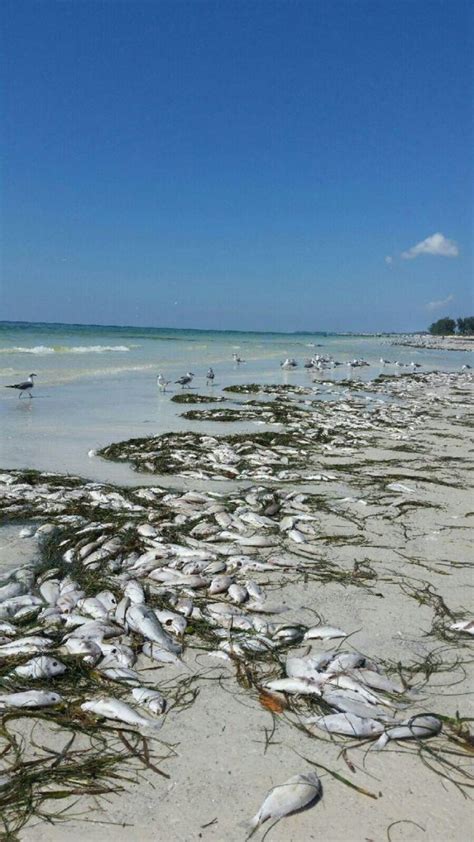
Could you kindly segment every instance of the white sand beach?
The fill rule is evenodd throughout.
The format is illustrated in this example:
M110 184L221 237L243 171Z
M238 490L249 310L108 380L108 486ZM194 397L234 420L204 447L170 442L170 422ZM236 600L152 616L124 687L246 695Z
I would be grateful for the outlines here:
M164 778L139 762L139 776L128 758L120 769L128 777L120 792L102 797L72 796L62 823L47 824L32 813L17 838L39 842L87 837L92 840L245 840L244 824L256 812L267 791L299 772L317 771L324 791L316 806L281 820L270 832L271 839L296 841L325 838L330 842L378 840L390 835L391 840L464 840L470 816L469 788L473 781L469 767L472 672L470 635L451 627L469 618L472 581L472 495L469 485L472 376L465 374L409 374L371 382L333 385L332 400L316 401L312 393L274 393L271 402L294 414L287 425L274 428L288 433L303 461L290 456L284 469L277 461L289 447L276 439L257 445L249 433L244 482L200 483L202 498L160 491L160 475L140 498L140 472L133 489L62 480L60 476L2 473L3 513L12 521L55 524L71 557L89 520L93 535L101 535L100 519L126 508L129 530L148 522L150 537L140 537L142 553L172 543L227 565L236 582L256 581L266 597L252 609L252 599L238 608L243 617L259 617L267 639L278 640L278 628L289 628L290 638L261 655L238 648L244 633L226 623L221 637L205 606L232 604L225 592L210 598L204 590L180 586L191 598L198 612L187 620L182 664L156 665L140 652L140 635L131 635L140 682L168 696L169 707L157 739L149 739L150 761L169 777ZM370 741L330 734L304 724L308 716L331 711L316 698L285 692L265 696L264 684L285 675L285 659L336 651L362 653L380 673L403 683L403 693L380 697L386 713L399 721L426 712L439 717L442 732L431 739L395 741L379 752ZM104 694L131 700L130 688L100 672L72 686L63 682L70 707L60 733L41 720L36 744L62 749L81 702ZM161 471L178 473L190 493L193 471L209 472L203 445L188 453L182 432L182 472L170 463L175 451L163 452ZM133 562L105 560L95 566L118 596L133 572L123 575ZM341 628L349 637L335 640L302 640L303 631L322 624ZM174 602L169 587L147 577L146 566L140 576L147 595ZM271 510L270 526L241 518ZM237 572L231 561L244 551L249 570ZM123 542L123 519L104 533ZM228 529L215 521L213 510L231 513ZM256 393L256 412L267 412L269 396ZM229 425L213 421L217 441L222 431L227 442ZM144 439L138 452L157 452L154 440ZM108 737L117 741L118 722L96 720L112 729ZM60 677L40 685L62 692ZM235 409L245 412L246 395L236 395ZM14 728L24 733L32 718L17 721ZM261 468L273 464L273 473L262 482ZM208 653L224 655L223 642L231 646L228 661ZM251 546L254 536L264 537L269 546ZM57 812L57 802L45 801L41 808ZM204 405L208 425L216 407ZM133 458L126 443L121 458ZM261 839L269 824L254 834ZM79 524L71 534L71 517ZM279 500L273 511L267 501ZM291 530L282 522L292 517Z

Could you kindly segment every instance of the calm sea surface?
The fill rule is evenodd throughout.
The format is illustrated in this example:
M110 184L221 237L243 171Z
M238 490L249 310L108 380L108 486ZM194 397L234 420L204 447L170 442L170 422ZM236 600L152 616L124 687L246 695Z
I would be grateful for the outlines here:
M219 432L260 429L254 426L189 423L179 417L180 407L170 402L171 392L160 394L156 385L156 376L160 372L173 381L189 370L195 374L193 385L200 393L218 394L223 386L249 382L312 384L313 380L341 379L350 376L372 378L383 370L387 373L406 370L380 366L380 357L403 362L415 361L423 365L423 370L458 370L467 359L467 353L432 351L390 346L390 338L311 334L273 334L118 327L0 323L0 386L21 381L32 372L38 374L32 400L18 398L17 392L0 388L0 408L2 427L0 458L2 468L32 468L77 473L90 478L129 483L157 482L156 478L135 474L127 466L110 464L88 455L90 451L113 441L183 429ZM303 367L304 359L317 353L327 354L344 363L356 357L366 359L371 366L353 371L345 365L321 375L310 374ZM298 359L299 368L289 372L281 371L280 362L289 356ZM205 374L210 365L217 374L214 389L206 389ZM237 367L232 360L234 351L247 362ZM320 397L328 396L323 388Z

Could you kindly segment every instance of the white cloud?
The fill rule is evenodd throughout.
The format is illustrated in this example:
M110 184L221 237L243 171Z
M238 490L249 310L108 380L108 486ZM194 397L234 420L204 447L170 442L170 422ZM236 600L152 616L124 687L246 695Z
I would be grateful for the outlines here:
M385 257L385 263L390 266L391 265L393 264L393 257L389 255Z
M423 254L428 254L437 256L454 257L458 256L459 250L457 243L455 241L447 239L443 234L438 232L425 239L401 254L402 259L413 259Z
M442 308L454 300L454 296L450 293L445 299L432 301L425 306L428 311L433 311Z

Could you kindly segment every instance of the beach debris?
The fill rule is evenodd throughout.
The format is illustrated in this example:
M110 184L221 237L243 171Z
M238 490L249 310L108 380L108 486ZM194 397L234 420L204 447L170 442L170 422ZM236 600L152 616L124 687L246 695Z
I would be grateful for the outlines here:
M7 708L40 708L59 704L62 700L61 696L57 693L53 692L38 690L30 690L22 692L14 692L0 695L0 710Z
M452 630L474 635L474 620L465 620L456 622L448 627Z
M390 740L422 739L435 736L439 733L442 727L442 722L435 716L427 714L419 714L386 729L375 745L375 749L383 749Z
M161 729L164 720L154 720L144 716L136 711L129 705L113 697L102 697L81 703L81 709L87 712L91 712L98 716L119 721L138 728L143 733L154 733Z
M39 543L40 561L9 572L0 584L0 650L3 687L0 706L6 720L16 708L34 711L46 707L43 719L88 729L105 740L127 725L126 740L133 733L152 736L197 694L198 675L188 659L209 656L223 660L211 668L228 673L268 711L309 736L340 746L369 739L382 748L390 739L420 740L452 729L461 746L465 727L454 720L441 730L441 717L421 712L409 717L412 704L420 711L419 686L427 682L433 666L430 652L420 665L395 664L351 649L352 634L326 621L349 622L336 599L329 618L323 617L318 588L329 582L377 596L377 551L382 527L386 543L394 536L393 549L404 558L402 542L410 540L410 512L429 505L426 488L454 482L451 467L434 472L394 470L392 460L384 459L374 467L374 448L406 448L406 437L417 434L424 447L427 406L436 414L445 398L435 394L440 383L451 400L465 401L463 390L471 375L403 373L392 379L342 385L334 399L316 402L313 387L242 386L236 393L263 397L245 407L261 419L274 402L287 419L284 431L220 436L183 432L111 445L107 457L125 459L141 470L178 474L191 479L239 479L223 492L210 485L203 490L154 487L123 488L45 473L7 471L0 478L0 505L6 519L23 523L31 518ZM465 610L449 610L432 584L412 584L394 573L392 579L434 611L432 634L455 646L468 647L458 636L473 633L473 620L456 620ZM286 582L304 583L308 598L294 604L284 592ZM429 559L418 557L406 561L424 567ZM331 366L331 361L315 359L316 366ZM374 396L368 409L365 392ZM378 524L372 534L365 525ZM308 410L298 403L308 400Z
M318 626L311 628L305 632L304 637L305 640L315 640L319 639L324 640L336 639L338 638L347 637L347 633L340 629L330 626Z
M49 678L64 674L68 668L62 662L55 658L48 656L40 656L27 661L26 663L15 668L14 673L20 677L33 678Z
M329 733L334 733L361 738L368 737L373 737L381 734L385 727L377 720L366 717L363 718L348 712L316 717L311 717L306 720L306 724L313 724L320 729Z
M279 820L295 812L310 806L322 796L322 786L319 778L316 773L312 772L296 774L283 783L275 786L268 792L259 810L251 820L249 824L249 834L246 838L250 838L260 825L270 819Z

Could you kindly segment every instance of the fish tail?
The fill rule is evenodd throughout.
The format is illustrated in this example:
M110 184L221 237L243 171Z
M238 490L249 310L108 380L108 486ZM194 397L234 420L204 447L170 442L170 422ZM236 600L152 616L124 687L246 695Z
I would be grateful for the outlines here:
M388 734L384 733L383 733L377 741L374 746L375 750L380 750L384 748L387 744L389 740Z
M140 727L139 730L142 736L151 738L155 736L159 730L160 731L164 723L164 716L161 720L154 722L150 721L150 723Z
M260 816L258 812L250 821L248 820L239 823L239 827L242 827L246 833L245 840L249 840L253 835L259 826L260 824Z

